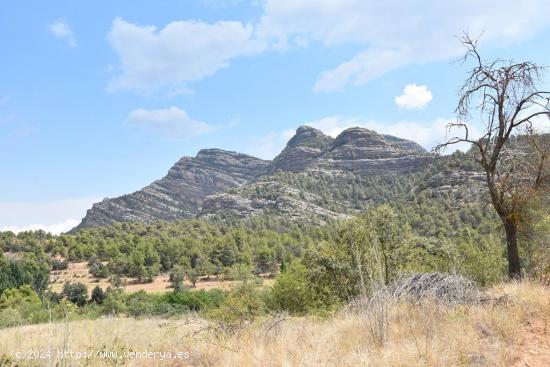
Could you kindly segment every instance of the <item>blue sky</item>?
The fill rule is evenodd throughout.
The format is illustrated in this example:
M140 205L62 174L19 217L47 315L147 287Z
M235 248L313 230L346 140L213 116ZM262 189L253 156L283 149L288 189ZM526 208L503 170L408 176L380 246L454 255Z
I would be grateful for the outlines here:
M16 1L0 3L0 44L4 51L0 60L0 156L0 229L44 228L58 233L77 223L93 201L137 190L163 175L183 155L195 155L200 148L216 147L244 152L264 158L273 158L300 124L311 124L333 135L347 127L358 125L416 140L428 149L444 138L444 124L453 118L458 88L469 66L454 62L463 51L456 37L466 30L475 35L484 33L479 44L484 56L529 60L550 66L550 0L525 0L519 10L514 0L460 1L282 0L251 1L228 0L150 1Z

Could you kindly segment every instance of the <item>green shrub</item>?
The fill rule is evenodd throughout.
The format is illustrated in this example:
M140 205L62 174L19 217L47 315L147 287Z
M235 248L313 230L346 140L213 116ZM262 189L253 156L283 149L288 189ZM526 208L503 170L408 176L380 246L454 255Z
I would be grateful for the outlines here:
M289 266L287 266L286 270L275 278L274 284L268 293L268 304L269 308L275 311L285 311L290 313L299 315L307 313L313 307L312 300L312 296L309 285L306 278L307 272L307 268L299 262L295 261Z
M153 315L155 309L154 300L155 296L148 294L145 291L141 290L131 294L126 295L126 309L129 316L136 317L149 316Z
M240 324L246 321L252 321L257 317L265 313L266 307L262 295L258 289L254 284L249 283L239 285L229 292L221 303L218 308L213 309L209 314L212 317L225 324Z
M57 259L53 259L51 263L52 269L53 270L66 270L68 267L68 261L64 259L64 260Z
M466 277L475 281L484 286L493 284L506 278L506 259L504 251L504 247L499 239L491 235L485 236L481 236L473 231L468 229L462 233L462 238L458 239L457 250L457 258L456 260L458 272Z
M81 282L71 283L68 282L64 284L63 291L63 295L71 302L78 306L82 306L86 304L88 299L88 295L87 286Z
M38 261L34 255L26 258L24 260L18 261L7 260L0 264L0 294L6 289L13 288L17 288L28 283L38 294L42 294L47 289L49 273L49 267L45 261Z
M95 304L101 305L104 300L106 297L106 295L102 288L98 286L96 286L92 291L90 302L97 303Z
M123 291L120 289L111 289L109 288L106 293L106 297L102 303L103 314L114 315L123 314L127 311L127 307Z
M166 293L159 297L158 302L160 304L164 303L169 304L183 312L188 311L199 311L216 307L220 304L223 297L223 292L219 290L203 291L205 290L200 290L196 291L185 291Z
M47 309L43 308L42 303L36 293L30 285L24 285L16 289L6 289L0 298L0 327L6 327L18 325L23 325L29 323L47 322L49 313Z

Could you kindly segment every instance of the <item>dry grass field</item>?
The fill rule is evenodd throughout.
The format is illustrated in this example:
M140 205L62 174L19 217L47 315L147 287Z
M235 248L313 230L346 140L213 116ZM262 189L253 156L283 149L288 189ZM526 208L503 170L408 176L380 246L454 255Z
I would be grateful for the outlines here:
M370 328L372 324L364 313L347 310L326 319L284 317L259 320L253 324L243 325L236 330L220 329L213 324L196 317L180 320L108 318L91 321L81 321L27 326L0 330L0 355L4 356L2 365L73 366L283 366L481 366L550 367L550 289L528 282L503 284L488 290L494 296L506 295L508 301L469 306L450 307L427 302L421 306L408 303L395 303L387 308L387 340L381 345L373 339ZM52 360L23 361L8 357L15 351L48 349L53 348ZM57 350L92 354L92 359L66 359L64 365L58 357ZM163 359L160 354L148 358L131 352L170 352L178 358ZM116 360L112 354L106 357L105 352L118 353Z
M57 292L61 292L66 282L80 282L86 285L90 294L95 286L99 286L104 290L110 285L107 279L102 279L94 278L90 272L86 261L69 263L67 270L56 270L51 272L50 277L50 282L52 291ZM171 285L168 274L161 274L149 283L139 283L135 278L126 278L126 284L124 288L126 292L136 292L142 290L149 292L163 292L172 291ZM228 290L238 282L227 280L220 280L213 277L207 278L201 276L194 289L203 289L207 290L216 288ZM267 286L272 283L272 279L265 279L264 282ZM184 282L189 286L191 285L188 281Z

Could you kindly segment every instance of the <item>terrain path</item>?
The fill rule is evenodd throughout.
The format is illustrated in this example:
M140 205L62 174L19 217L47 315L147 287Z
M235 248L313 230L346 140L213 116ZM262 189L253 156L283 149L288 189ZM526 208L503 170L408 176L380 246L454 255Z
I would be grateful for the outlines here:
M514 367L550 367L550 325L546 323L543 318L533 316L527 320L523 329L520 333L520 335L524 340L518 351L519 360L514 365Z

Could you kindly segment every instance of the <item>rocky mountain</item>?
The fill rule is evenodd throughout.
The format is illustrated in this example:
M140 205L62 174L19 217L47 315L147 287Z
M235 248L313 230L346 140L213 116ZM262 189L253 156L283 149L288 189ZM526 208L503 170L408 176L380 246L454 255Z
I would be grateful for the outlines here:
M134 221L151 222L157 220L174 220L193 217L200 213L202 202L209 195L248 183L267 172L269 162L248 155L216 149L205 149L198 152L195 158L183 157L171 168L165 177L136 192L111 199L106 199L93 205L76 229L97 226L102 226L117 222L130 222Z
M334 139L309 126L300 126L281 153L270 162L243 154L216 149L207 149L199 151L196 157L184 157L171 168L165 177L136 192L96 203L88 212L77 229L131 221L149 222L197 217L230 216L244 217L260 214L273 214L313 223L323 223L329 220L346 217L374 203L379 202L391 191L395 195L413 191L412 183L422 179L432 185L442 182L442 187L435 187L434 191L453 191L454 184L464 186L470 181L467 173L446 181L433 176L439 173L429 172L436 159L415 142L387 135L382 135L364 128L349 128ZM433 175L432 181L425 175Z
M285 148L270 164L270 173L280 170L287 171L302 171L310 165L332 146L334 139L325 135L319 130L306 126L302 126L297 129L295 136L290 139Z

